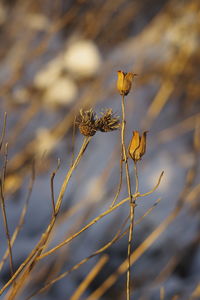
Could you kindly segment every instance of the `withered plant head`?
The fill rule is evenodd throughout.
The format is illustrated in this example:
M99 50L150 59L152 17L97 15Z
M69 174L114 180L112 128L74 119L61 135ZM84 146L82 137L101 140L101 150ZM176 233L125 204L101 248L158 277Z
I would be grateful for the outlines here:
M96 126L96 114L93 110L92 107L90 110L86 110L80 109L80 114L77 119L76 124L78 125L80 133L84 135L85 136L91 136L95 135L96 131L97 131Z
M131 158L136 162L141 159L144 154L145 154L146 150L146 139L147 131L143 132L142 136L140 136L138 131L133 131L133 134L132 138L130 142L128 151Z
M111 108L107 109L106 108L105 112L101 112L102 117L98 118L96 122L96 125L99 131L103 132L107 132L117 130L120 126L120 121L118 116L116 116L115 112L114 114Z
M137 74L130 72L127 73L120 70L119 72L118 70L118 77L117 84L117 88L120 94L120 95L127 96L130 91L132 84L133 78L138 75Z

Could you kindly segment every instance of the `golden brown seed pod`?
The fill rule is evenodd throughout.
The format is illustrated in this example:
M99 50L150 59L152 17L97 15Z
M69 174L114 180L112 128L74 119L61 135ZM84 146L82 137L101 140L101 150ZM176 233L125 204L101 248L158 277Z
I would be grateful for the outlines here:
M130 72L126 73L122 71L118 71L118 77L117 84L117 88L120 94L120 95L127 96L130 91L132 84L133 78L138 75L137 74Z
M130 156L135 162L141 159L144 154L145 154L146 150L146 137L147 131L143 132L142 136L140 136L138 131L133 131L133 135L130 143L128 151Z
M96 131L97 131L96 126L96 116L95 111L94 113L92 109L88 110L85 110L81 109L80 112L80 114L76 122L78 125L80 133L84 135L85 136L91 136L95 135Z

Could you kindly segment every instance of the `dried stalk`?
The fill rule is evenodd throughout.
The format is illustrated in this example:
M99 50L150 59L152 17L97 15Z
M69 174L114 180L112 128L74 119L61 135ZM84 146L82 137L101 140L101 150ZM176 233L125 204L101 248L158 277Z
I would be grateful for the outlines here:
M128 216L124 222L121 227L115 235L114 238L102 247L93 253L89 256L85 258L75 265L72 268L58 276L53 279L45 284L42 288L30 295L26 300L28 300L30 299L37 294L41 293L45 291L51 286L55 283L67 276L73 271L77 270L80 267L89 260L95 256L100 254L104 251L108 249L110 247L117 241L124 237L129 231L129 228L123 232L122 231L124 227L127 223L130 217ZM158 199L153 205L153 206L148 209L144 214L144 215L139 218L135 223L134 225L136 225L140 224L143 219L153 210L160 201L162 199ZM127 201L130 199L128 198L125 200Z
M131 264L134 264L149 248L161 235L176 218L180 213L184 205L186 196L190 191L190 189L197 175L197 169L195 163L194 166L189 169L186 176L186 180L184 188L180 195L175 208L172 211L156 228L138 247L138 248L133 251L131 255ZM127 259L117 268L118 269L106 279L86 300L91 300L93 299L98 300L117 280L120 275L127 271ZM162 177L163 171L159 178L159 182Z
M50 181L51 193L52 206L53 210L53 214L55 217L56 212L55 207L54 192L54 179L56 174L59 169L60 165L60 159L58 159L57 164L57 165L56 169L52 172Z
M110 208L98 216L91 221L81 229L77 232L53 248L48 251L44 253L40 256L39 255L38 260L42 259L47 256L58 250L58 249L72 241L72 240L78 236L90 227L96 223L101 219L119 207L125 203L131 198L127 197L114 206ZM144 196L149 195L158 188L159 185L161 180L161 176L160 175L158 182L154 188L150 191L145 194L138 194L137 197L137 199ZM132 195L132 197L133 199L136 195Z
M7 241L8 246L9 258L10 267L11 277L13 276L14 272L13 258L10 237L8 222L7 217L5 205L4 192L4 184L5 180L7 163L8 149L8 144L6 144L5 147L5 159L3 168L2 173L2 175L0 179L0 189L1 207L2 213L5 230ZM5 117L5 124L2 136L2 142L3 144L4 133L5 135L6 118L6 114Z
M128 248L127 253L128 251L128 259L127 278L127 287L126 285L127 293L127 300L130 300L131 281L130 276L130 264L131 244L133 232L134 214L135 203L135 199L133 202L133 199L131 189L131 185L129 169L128 160L125 143L125 108L124 93L122 96L121 108L122 106L122 120L121 135L121 139L123 154L123 160L125 163L126 176L127 186L128 193L130 202L130 224L129 231Z
M42 235L40 240L35 247L31 252L25 261L24 261L13 275L11 279L6 283L0 291L0 295L5 291L8 286L10 286L15 279L21 272L26 266L27 268L16 284L15 287L11 293L10 298L11 300L15 296L18 290L24 283L23 279L27 277L28 273L30 272L37 260L36 258L38 258L41 254L46 245L49 236L55 223L56 217L60 209L63 197L69 181L73 172L77 166L82 156L88 145L91 138L89 137L90 138L85 138L81 148L74 163L70 168L65 178L61 188L60 193L58 197L57 202L55 206L55 215L53 215L51 220L50 223L45 231ZM29 264L31 261L32 260L32 264Z
M11 247L12 247L23 225L29 202L29 200L31 196L33 188L33 186L35 179L35 172L34 163L32 166L32 173L28 190L28 193L25 202L25 204L22 210L19 220L18 224L12 236L11 241ZM0 262L0 271L1 271L4 264L9 254L9 248L8 248L5 253L1 261Z
M3 219L6 235L7 241L9 252L9 257L10 267L11 275L12 277L14 273L13 258L12 253L12 249L11 245L9 229L8 225L7 214L6 216L5 201L3 191L3 184L1 178L0 179L0 191L1 203L1 207L2 211Z
M5 111L4 115L4 119L2 132L0 142L0 152L3 144L3 143L5 135L6 128L7 118L7 114Z

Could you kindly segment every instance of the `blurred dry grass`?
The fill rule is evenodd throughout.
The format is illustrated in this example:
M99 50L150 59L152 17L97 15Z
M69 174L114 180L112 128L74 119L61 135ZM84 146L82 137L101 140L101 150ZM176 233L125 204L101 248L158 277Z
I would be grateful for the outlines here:
M1 42L0 57L0 90L1 128L3 128L4 112L7 112L7 123L3 146L1 150L1 169L3 174L5 167L5 143L8 142L8 160L4 186L5 205L13 212L8 214L8 224L10 224L11 243L21 243L17 239L17 235L23 226L29 228L29 218L24 220L33 188L32 207L34 213L40 210L38 198L45 203L41 205L41 214L48 203L41 230L33 242L33 248L51 218L51 207L50 176L56 164L57 157L61 157L61 169L57 173L55 179L55 195L59 190L65 174L71 163L71 156L73 151L72 136L74 118L80 107L94 107L98 110L108 106L120 112L120 104L115 86L116 71L120 69L134 72L139 74L132 92L127 98L127 142L134 129L146 129L150 131L147 155L142 163L140 173L149 174L145 178L152 185L156 184L158 168L168 167L168 161L160 165L161 154L168 155L174 165L165 175L168 179L173 178L170 185L161 188L164 214L157 210L159 221L146 231L136 231L134 250L131 257L133 265L151 248L162 235L165 240L164 244L169 253L159 263L152 259L152 264L145 269L145 258L141 268L133 268L133 285L136 299L151 299L155 288L165 287L167 280L173 277L174 273L189 267L193 254L199 251L199 191L200 187L199 164L200 138L200 84L199 80L200 54L199 50L200 30L200 4L198 0L177 1L130 1L126 0L106 1L79 0L75 1L49 1L14 0L0 2L0 38ZM81 239L62 247L47 258L39 260L32 272L25 270L27 280L23 296L18 296L24 298L55 279L69 275L54 291L53 298L70 299L90 299L125 299L124 280L118 279L127 269L123 232L119 233L120 241L115 233L129 210L98 224L87 240L87 231ZM119 158L120 148L119 135L110 133L108 138L95 136L85 154L68 193L47 241L50 249L73 236L98 216L109 209L117 189L119 178ZM200 298L198 278L194 276L194 283L182 288L172 295L163 289L154 299L183 299L187 297L194 300ZM117 242L96 260L79 273L71 272L82 266L81 261L90 260L95 251L116 238ZM79 51L84 48L90 59L70 58L69 48L80 41ZM34 175L32 170L33 160L36 171L36 180L49 182L43 188L36 184L41 190L34 195ZM16 259L21 254L13 248L15 272L31 251ZM10 277L9 265L5 264L1 279L1 288ZM183 237L177 233L187 231L189 225L195 228L183 244ZM19 224L16 217L11 219L16 205L20 205L21 215ZM80 146L80 137L76 131L75 140L75 153ZM170 225L173 221L179 230L173 234ZM114 261L117 249L122 252L120 259ZM171 250L171 242L174 238L178 246ZM84 237L91 246L90 252L84 243ZM4 235L2 230L3 244L1 254L5 250ZM147 187L141 177L141 189ZM5 299L15 299L9 292ZM27 193L27 182L32 173ZM152 203L141 212L142 216ZM166 230L171 239L163 235ZM51 290L46 294L51 299ZM123 194L120 201L128 196ZM81 256L81 248L86 248ZM155 268L155 274L149 271ZM88 175L88 183L84 180ZM44 192L48 185L48 193Z

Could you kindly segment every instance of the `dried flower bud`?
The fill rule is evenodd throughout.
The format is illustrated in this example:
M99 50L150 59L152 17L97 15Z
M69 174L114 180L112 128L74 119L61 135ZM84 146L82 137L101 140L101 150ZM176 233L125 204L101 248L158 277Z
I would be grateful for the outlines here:
M92 109L88 110L85 110L85 111L81 109L80 111L80 115L76 123L78 124L79 130L84 136L91 136L95 135L96 131L97 131L96 126L96 116L95 111L94 113Z
M111 108L110 108L103 112L101 113L102 117L98 119L97 119L96 123L96 127L102 132L107 132L111 131L116 130L120 127L120 124L119 117L114 114Z
M142 136L141 138L138 131L133 131L133 135L128 149L130 157L136 162L136 161L140 160L145 153L146 151L146 137L147 131L143 132Z
M122 71L118 71L118 77L117 84L117 88L120 94L120 95L127 96L130 91L132 85L133 77L138 75L131 72L126 73Z

